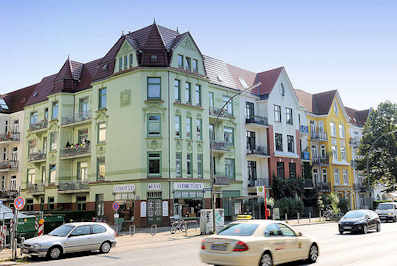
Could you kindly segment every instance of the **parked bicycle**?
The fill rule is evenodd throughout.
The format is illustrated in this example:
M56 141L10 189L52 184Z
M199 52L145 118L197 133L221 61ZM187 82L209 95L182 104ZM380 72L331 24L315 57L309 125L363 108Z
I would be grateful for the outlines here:
M171 228L170 230L171 234L175 234L178 231L182 232L186 232L187 229L186 224L184 220L179 218L180 219L176 219L178 220L172 222L171 224Z
M331 220L334 216L335 218L335 214L332 208L331 207L327 207L323 214L323 216L324 216L326 220Z

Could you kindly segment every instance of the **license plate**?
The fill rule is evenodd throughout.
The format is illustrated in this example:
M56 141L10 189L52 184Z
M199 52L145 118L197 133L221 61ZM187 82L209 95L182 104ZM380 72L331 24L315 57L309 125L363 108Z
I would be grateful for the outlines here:
M345 226L344 229L352 229L352 227L350 226Z
M227 249L227 245L225 244L212 244L211 247L212 250L222 251L226 251Z

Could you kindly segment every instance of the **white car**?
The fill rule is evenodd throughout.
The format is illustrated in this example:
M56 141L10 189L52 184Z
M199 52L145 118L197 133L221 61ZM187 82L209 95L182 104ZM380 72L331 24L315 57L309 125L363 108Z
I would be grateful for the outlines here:
M209 237L202 240L200 255L202 262L215 265L237 265L242 266L247 265L253 265L270 266L300 260L306 260L310 263L315 263L319 256L319 247L317 243L309 237L304 236L283 222L270 220L247 220L245 221L237 221L228 225L217 234Z
M377 207L376 211L374 211L378 214L381 221L388 221L390 220L394 222L397 222L397 203L393 202L388 202L386 203L380 203Z
M52 259L58 259L62 254L85 251L96 251L98 250L103 253L108 253L112 247L116 246L115 231L106 224L104 223L83 222L79 223L70 223L61 225L46 235L29 239L24 241L22 247L22 253L38 257L43 257L47 256Z

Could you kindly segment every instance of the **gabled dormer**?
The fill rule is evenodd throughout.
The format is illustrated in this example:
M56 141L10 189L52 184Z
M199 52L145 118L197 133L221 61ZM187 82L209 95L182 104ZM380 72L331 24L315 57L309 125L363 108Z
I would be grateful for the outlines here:
M205 72L203 56L195 42L189 32L187 32L177 36L174 41L172 48L172 56L170 66L175 68L182 69L185 71L195 73L202 75L205 75Z
M72 92L78 88L78 84L79 84L83 64L75 61L70 60L69 56L58 73L57 73L54 81L54 85L52 90L51 93L66 92Z
M136 53L136 49L134 48L134 44L132 39L127 36L124 41L120 48L115 57L115 62L114 73L116 73L127 70L134 67L138 66L137 58Z

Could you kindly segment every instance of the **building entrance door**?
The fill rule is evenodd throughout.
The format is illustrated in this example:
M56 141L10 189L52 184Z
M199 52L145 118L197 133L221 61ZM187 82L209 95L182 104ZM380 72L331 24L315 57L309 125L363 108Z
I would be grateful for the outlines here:
M161 224L162 216L162 193L160 192L148 192L147 195L147 216L148 224L150 225L157 224L155 225L159 225Z

